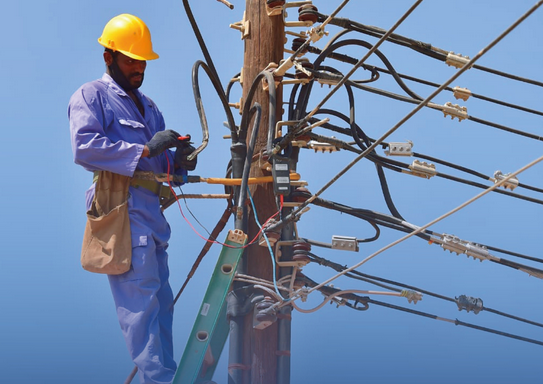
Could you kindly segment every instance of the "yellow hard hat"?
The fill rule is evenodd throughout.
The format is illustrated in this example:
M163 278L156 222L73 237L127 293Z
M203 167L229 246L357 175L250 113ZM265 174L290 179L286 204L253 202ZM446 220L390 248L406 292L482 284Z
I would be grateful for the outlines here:
M118 51L134 59L143 61L156 59L160 56L153 51L150 32L145 23L137 17L129 14L121 14L111 19L105 26L101 36L98 41L101 45L114 51Z

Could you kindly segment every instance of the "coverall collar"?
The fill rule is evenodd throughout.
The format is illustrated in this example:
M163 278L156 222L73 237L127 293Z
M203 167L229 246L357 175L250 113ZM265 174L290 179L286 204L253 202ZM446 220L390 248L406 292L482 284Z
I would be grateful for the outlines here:
M126 97L130 98L130 96L126 93L124 89L119 86L109 74L104 73L102 77L102 81L103 81L110 86L111 90L118 94L118 95L122 97ZM145 114L144 121L148 121L147 120L150 116L147 110L153 107L152 106L147 99L139 89L131 90L141 102L145 110Z

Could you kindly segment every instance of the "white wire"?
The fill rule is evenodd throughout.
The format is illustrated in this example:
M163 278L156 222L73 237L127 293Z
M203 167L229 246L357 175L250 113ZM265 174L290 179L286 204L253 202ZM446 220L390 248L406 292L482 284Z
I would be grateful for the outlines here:
M339 291L325 297L323 302L317 306L311 309L303 309L297 306L293 300L291 305L298 311L304 313L310 313L314 312L323 307L326 303L330 302L334 298L342 295L349 294L360 294L381 295L394 296L398 297L402 297L402 293L394 292L373 291L359 290L354 289L350 290L345 290Z

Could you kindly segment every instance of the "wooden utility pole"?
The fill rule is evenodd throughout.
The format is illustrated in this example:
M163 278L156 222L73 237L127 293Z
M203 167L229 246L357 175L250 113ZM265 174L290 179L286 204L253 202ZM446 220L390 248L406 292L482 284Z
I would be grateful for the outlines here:
M283 58L285 32L283 19L281 15L269 17L266 11L266 0L246 0L246 7L245 18L249 25L249 35L244 39L245 43L243 74L243 100L245 101L254 78L271 63L279 63ZM243 384L277 384L277 356L288 352L278 352L278 330L277 322L262 330L253 330L253 315L251 311L246 317L244 322L243 343L243 359L246 366L250 368L250 374L244 375ZM249 247L246 253L246 261L247 271L249 275L269 280L273 280L273 269L268 248L256 244ZM251 191L257 211L257 216L262 223L277 211L277 207L272 184L264 184L251 187ZM268 92L259 87L251 103L258 102L262 107L261 123L254 152L257 156L266 145L268 135L269 97ZM258 233L259 229L254 219L254 214L249 214L248 237L251 239ZM277 98L276 115L277 121L281 120L282 114L282 90L280 85L277 90ZM271 174L261 170L257 161L252 164L250 176L254 177ZM251 123L247 138L251 138Z

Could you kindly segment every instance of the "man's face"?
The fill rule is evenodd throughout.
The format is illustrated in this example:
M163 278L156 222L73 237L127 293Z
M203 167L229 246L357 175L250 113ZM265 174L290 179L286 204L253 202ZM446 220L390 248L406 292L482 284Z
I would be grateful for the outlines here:
M119 52L115 52L115 57L116 62L120 70L125 77L128 81L132 89L136 89L141 86L144 78L144 73L147 65L146 61L142 61L131 58ZM109 52L105 53L110 55L107 58L105 55L106 63L109 67L115 58Z

